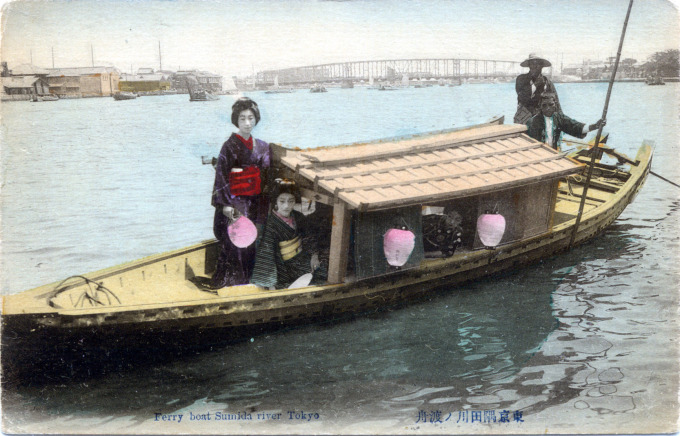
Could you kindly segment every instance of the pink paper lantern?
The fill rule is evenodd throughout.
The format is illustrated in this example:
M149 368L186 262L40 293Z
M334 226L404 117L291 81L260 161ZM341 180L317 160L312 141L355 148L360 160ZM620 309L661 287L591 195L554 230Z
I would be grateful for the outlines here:
M506 221L502 215L498 214L484 214L479 216L477 223L477 231L482 244L488 247L494 247L498 245L502 239L505 231Z
M398 229L393 228L387 231L384 236L383 246L386 259L391 266L402 266L406 263L414 248L415 244L415 235L411 231Z
M230 239L234 245L240 248L245 248L251 245L257 239L257 229L251 220L244 216L242 216L228 226L227 231Z

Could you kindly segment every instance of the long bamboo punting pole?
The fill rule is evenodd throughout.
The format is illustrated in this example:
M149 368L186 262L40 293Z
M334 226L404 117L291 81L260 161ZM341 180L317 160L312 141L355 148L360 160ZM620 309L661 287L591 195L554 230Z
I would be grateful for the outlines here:
M586 181L583 190L579 208L574 227L571 237L569 247L571 247L575 240L582 216L586 198L587 191L589 187L591 180L600 140L603 128L602 124L598 129L594 145L591 151L592 152L590 166L589 165ZM630 0L621 35L620 42L618 48L616 60L609 84L608 90L602 116L601 119L606 120L606 117L611 94L618 67L627 26L633 3L633 0Z

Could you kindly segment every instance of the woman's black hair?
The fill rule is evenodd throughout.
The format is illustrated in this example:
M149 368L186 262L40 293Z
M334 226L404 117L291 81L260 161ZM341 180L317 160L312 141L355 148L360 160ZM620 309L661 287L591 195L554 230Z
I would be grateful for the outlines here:
M279 179L277 178L274 183L270 198L272 206L275 205L279 196L284 193L288 193L293 195L298 203L302 200L297 186L295 182L291 180L285 179Z
M246 110L251 110L255 117L257 123L259 123L261 118L259 109L257 103L247 97L242 97L237 100L232 106L232 111L231 120L234 125L238 128L238 120L240 113Z

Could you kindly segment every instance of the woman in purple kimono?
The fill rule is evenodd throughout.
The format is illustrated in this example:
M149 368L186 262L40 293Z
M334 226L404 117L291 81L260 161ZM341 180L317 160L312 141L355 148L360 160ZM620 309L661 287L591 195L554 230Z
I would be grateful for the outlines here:
M233 133L223 145L216 166L216 172L211 204L215 207L214 224L214 234L221 244L215 273L213 275L211 285L214 289L248 283L252 272L255 256L255 242L244 248L240 248L233 244L227 232L228 225L241 216L247 217L259 228L263 225L267 218L268 200L262 192L267 180L267 174L270 163L270 147L268 143L254 138L251 133L260 120L260 114L257 104L246 96L236 101L232 107L231 121L238 129L238 133Z

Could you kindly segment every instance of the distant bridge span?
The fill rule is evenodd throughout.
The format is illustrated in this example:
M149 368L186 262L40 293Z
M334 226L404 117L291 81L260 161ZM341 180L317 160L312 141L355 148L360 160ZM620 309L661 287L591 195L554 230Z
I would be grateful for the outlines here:
M272 70L265 70L244 78L234 77L235 82L239 88L260 88L272 86L277 79L280 86L293 86L310 84L320 82L367 81L372 78L377 81L382 80L392 81L399 80L406 76L410 79L453 79L476 78L501 78L514 77L522 71L519 62L511 61L455 58L424 58L420 59L404 59L340 62Z

